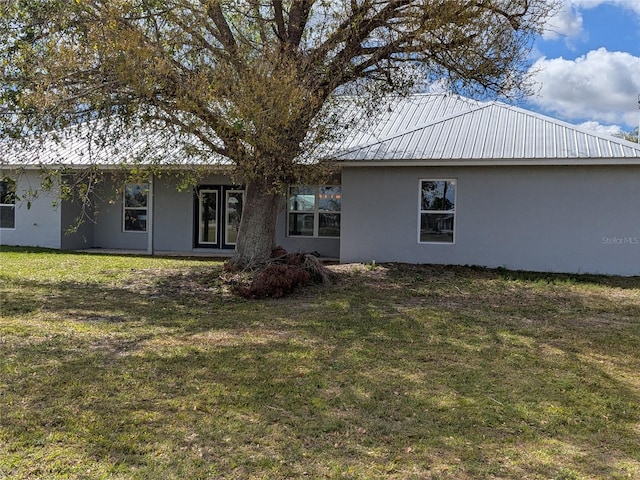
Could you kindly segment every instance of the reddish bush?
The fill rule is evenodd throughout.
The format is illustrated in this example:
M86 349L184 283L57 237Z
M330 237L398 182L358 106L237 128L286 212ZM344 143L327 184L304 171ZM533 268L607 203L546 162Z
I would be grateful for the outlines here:
M257 273L248 286L238 286L236 290L239 295L246 298L262 298L267 297L280 298L294 290L299 285L303 285L309 282L311 278L311 274L305 270L301 265L272 263Z
M263 298L267 297L280 298L292 292L297 287L313 281L328 284L332 283L333 273L325 267L315 255L296 253L288 253L281 247L276 247L272 252L272 257L270 261L261 265L255 265L242 268L230 262L225 262L223 280L231 285L232 290L242 297L249 298Z

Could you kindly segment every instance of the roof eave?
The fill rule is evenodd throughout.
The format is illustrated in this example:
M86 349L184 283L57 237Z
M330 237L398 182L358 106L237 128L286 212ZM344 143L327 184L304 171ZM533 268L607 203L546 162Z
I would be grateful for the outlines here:
M139 163L125 164L112 164L108 165L102 164L88 164L84 165L56 163L57 164L35 164L13 163L1 163L0 170L74 170L79 171L91 169L107 172L146 168L165 171L183 171L196 168L207 169L213 171L218 171L227 172L233 170L233 165L217 164L186 164L160 165Z
M491 166L619 166L640 165L640 157L631 157L627 158L587 158L517 159L438 159L434 160L414 159L409 160L405 159L394 160L390 159L380 160L359 160L355 159L345 160L336 160L337 164L343 167L449 167L453 166L468 167Z

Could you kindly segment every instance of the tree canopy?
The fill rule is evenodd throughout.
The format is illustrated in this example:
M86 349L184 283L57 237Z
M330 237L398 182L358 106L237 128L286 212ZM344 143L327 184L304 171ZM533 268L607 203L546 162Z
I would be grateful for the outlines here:
M333 120L321 117L334 93L343 91L404 92L416 83L440 82L465 95L513 95L526 88L527 58L533 40L540 32L555 3L547 0L43 0L7 0L0 5L0 69L3 78L0 87L0 135L18 137L43 133L98 118L107 119L120 129L151 122L197 137L209 155L226 156L247 188L247 208L259 209L274 224L279 195L284 185L302 182L310 169L301 167L300 159L322 141ZM240 235L251 237L251 227L263 232L249 240L254 243L273 234L266 226L249 226L243 215ZM238 255L244 259L264 257L269 245ZM239 239L239 251L247 243Z

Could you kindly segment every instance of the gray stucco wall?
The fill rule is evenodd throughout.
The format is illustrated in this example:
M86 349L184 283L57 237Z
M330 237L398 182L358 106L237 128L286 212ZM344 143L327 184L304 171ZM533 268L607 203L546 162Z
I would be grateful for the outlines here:
M16 192L19 198L15 206L15 229L0 229L0 243L4 245L34 246L57 249L61 248L61 209L55 205L58 198L58 194L55 188L50 191L42 190L41 186L41 180L37 172L15 172L3 171L2 176L6 175L16 181ZM38 193L35 197L29 195L29 191ZM27 204L29 200L31 204L29 209Z
M187 252L193 250L193 193L190 189L183 191L178 191L174 181L170 178L161 178L154 181L154 249L160 251L178 251Z
M64 250L73 250L90 248L93 244L93 235L94 225L91 218L83 218L79 224L76 219L83 217L82 204L78 201L68 201L64 200L61 205L61 243L60 248ZM73 227L74 231L68 230Z
M208 252L215 254L222 251L216 249L194 248L194 194L192 189L178 190L176 178L169 175L154 180L153 189L153 246L155 252ZM113 194L117 185L110 179L104 183L101 197L107 200L98 206L99 211L96 224L91 226L93 232L85 237L93 237L93 246L98 248L144 250L148 248L148 237L146 233L127 233L122 231L122 196ZM287 237L286 232L286 219L285 202L283 198L281 214L278 219L276 234L276 244L291 252L317 252L324 256L339 257L340 240L336 238L315 238ZM232 185L230 179L222 175L212 175L198 181L200 185ZM74 213L69 209L69 218ZM77 248L88 248L86 245Z
M316 252L325 257L338 258L340 253L340 238L325 238L293 237L287 236L287 227L286 223L287 213L284 205L282 210L278 217L276 233L276 245L280 246L290 252L296 252L307 253Z
M344 262L397 262L472 265L539 271L640 275L640 166L535 167L345 168L342 174L343 203L340 260ZM457 180L455 231L455 244L418 244L419 179L453 178Z
M189 252L194 251L194 192L189 188L178 191L178 185L175 177L169 176L154 180L154 250L172 252ZM230 179L221 175L212 175L200 180L199 185L231 185Z
M116 195L115 191L123 186L117 184L118 180L108 176L100 187L98 194L102 202L97 204L97 213L96 220L93 231L93 247L98 248L117 249L146 250L148 243L147 232L123 232L123 217L122 194Z

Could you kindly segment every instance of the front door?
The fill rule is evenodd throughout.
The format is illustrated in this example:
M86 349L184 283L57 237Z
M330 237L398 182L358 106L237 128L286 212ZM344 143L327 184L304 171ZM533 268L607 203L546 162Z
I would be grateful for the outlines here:
M244 190L238 187L228 186L202 186L197 189L195 199L196 203L195 208L196 216L195 247L201 247L230 249L235 248L242 210L244 202Z

